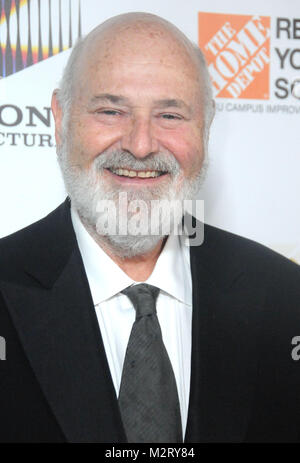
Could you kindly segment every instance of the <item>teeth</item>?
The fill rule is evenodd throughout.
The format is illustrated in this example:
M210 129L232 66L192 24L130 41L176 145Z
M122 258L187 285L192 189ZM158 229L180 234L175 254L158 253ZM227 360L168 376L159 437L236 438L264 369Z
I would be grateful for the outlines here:
M147 175L147 173L145 172L139 172L138 175L138 177L145 178Z
M112 172L116 174L121 176L134 177L146 178L153 177L151 178L157 177L162 173L158 171L142 171L136 172L138 171L133 171L125 169L111 169Z

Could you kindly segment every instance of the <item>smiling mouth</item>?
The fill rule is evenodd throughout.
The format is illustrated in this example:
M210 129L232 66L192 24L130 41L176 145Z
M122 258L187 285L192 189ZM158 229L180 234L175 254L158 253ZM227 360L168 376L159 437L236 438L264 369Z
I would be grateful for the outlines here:
M110 172L121 177L135 178L139 178L143 179L148 178L155 178L160 177L167 174L167 172L163 171L149 170L141 171L143 170L138 171L126 169L116 168L107 168Z

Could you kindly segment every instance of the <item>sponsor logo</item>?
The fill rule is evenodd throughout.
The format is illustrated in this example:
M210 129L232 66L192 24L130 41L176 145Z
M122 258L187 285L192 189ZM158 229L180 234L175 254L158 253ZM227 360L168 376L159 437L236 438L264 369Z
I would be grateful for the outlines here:
M198 16L199 30L199 45L205 54L212 83L215 97L231 98L268 99L270 91L269 87L270 81L269 77L270 59L270 17L228 14L204 13L200 12Z
M72 47L75 42L81 35L81 9L80 0L29 0L0 0L0 77L6 77L53 56Z

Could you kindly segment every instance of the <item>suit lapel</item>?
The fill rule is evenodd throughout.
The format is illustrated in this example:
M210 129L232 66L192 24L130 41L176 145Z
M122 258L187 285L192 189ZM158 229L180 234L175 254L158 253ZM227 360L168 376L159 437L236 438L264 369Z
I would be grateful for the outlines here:
M186 442L242 442L245 436L252 406L255 381L257 372L257 358L256 349L258 333L259 319L257 308L262 302L262 295L251 292L245 273L235 256L227 255L223 247L218 248L213 236L208 235L203 245L190 248L193 288L193 316L191 376L190 397Z
M119 413L117 401L86 276L79 251L75 243L68 213L68 221L58 219L58 212L49 222L56 222L55 240L60 239L61 254L58 258L52 251L51 245L54 239L48 236L49 240L44 247L38 242L38 247L41 253L38 259L27 262L26 274L32 274L32 285L23 285L10 282L1 283L1 290L32 368L56 418L69 442L124 442L125 438ZM43 285L37 284L36 280L43 281ZM39 265L43 265L44 269L38 269Z

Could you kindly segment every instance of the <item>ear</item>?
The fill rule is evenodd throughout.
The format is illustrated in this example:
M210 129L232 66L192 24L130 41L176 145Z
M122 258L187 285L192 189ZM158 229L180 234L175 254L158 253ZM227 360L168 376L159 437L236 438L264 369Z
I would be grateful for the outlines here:
M51 108L55 123L55 133L56 145L60 145L62 141L62 115L63 117L62 109L59 102L57 97L58 89L55 89L53 93L51 103Z
M214 99L212 99L211 104L212 104L212 108L211 119L209 125L209 129L215 116L216 110L216 104Z

